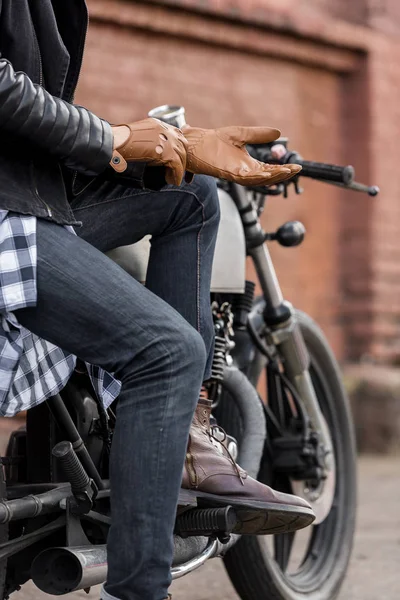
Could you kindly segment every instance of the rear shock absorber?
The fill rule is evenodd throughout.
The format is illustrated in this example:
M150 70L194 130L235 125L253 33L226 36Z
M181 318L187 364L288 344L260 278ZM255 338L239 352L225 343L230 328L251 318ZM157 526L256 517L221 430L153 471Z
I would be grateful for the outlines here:
M233 324L235 335L235 354L234 352L235 363L238 368L245 371L254 356L254 347L247 328L248 316L253 307L255 292L255 283L251 281L246 281L245 286L245 290L243 294L235 294L232 301L233 320Z
M229 353L235 345L233 338L234 334L232 326L233 324L233 314L230 302L225 302L221 305L214 304L213 308L215 339L214 353L212 367L212 375L207 387L208 396L212 403L212 408L215 409L219 402L223 388L223 384L226 366L232 364L232 358ZM235 460L238 452L237 441L221 429L213 415L211 415L210 421L213 437L226 446Z
M220 383L223 379L223 375L224 367L226 363L226 338L219 335L215 335L215 341L214 354L212 366L212 374L211 376L214 381Z
M221 392L221 385L224 375L224 369L226 364L227 342L226 338L217 333L215 336L213 361L211 368L211 376L206 385L208 397L212 402L215 407L218 403Z
M232 316L231 307L229 302L224 302L220 305L216 300L212 305L213 318L214 322L214 350L213 361L211 367L211 376L206 385L208 396L215 406L218 402L221 390L221 385L224 375L224 369L227 362L227 354L231 347L230 335L233 333L231 329L232 321Z

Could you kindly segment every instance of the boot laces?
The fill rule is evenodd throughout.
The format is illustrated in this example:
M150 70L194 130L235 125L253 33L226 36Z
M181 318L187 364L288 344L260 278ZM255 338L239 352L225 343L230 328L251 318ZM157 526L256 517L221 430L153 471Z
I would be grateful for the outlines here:
M228 444L224 445L224 443L227 439L227 435L224 429L218 425L213 425L210 429L209 433L210 439L213 445L218 448L219 452L225 454L221 448L224 448L232 464L237 475L240 480L242 485L244 486L244 481L239 467L237 463L233 457L229 449ZM221 434L222 438L217 437L216 433Z

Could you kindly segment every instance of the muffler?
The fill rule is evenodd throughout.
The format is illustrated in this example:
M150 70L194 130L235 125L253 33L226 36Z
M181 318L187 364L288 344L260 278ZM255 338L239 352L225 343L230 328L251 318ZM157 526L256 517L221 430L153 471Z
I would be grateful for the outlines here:
M35 585L44 592L51 595L62 595L104 583L107 576L107 554L105 545L68 548L50 548L45 550L33 561L31 569L31 577ZM181 543L205 539L206 543L201 552L197 553L189 559L182 563L174 565L171 570L171 574L173 581L197 569L210 559L218 555L226 546L213 537L207 538L194 538L183 539Z
M91 546L70 548L52 548L42 551L33 562L31 569L31 577L36 586L45 593L55 595L62 595L103 583L107 576L107 558L106 545Z

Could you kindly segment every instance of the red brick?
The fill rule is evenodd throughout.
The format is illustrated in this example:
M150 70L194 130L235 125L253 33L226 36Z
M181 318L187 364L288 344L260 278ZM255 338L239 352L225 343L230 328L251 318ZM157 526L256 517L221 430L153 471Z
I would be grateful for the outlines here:
M400 306L399 281L400 179L398 175L398 132L400 128L400 105L397 100L400 83L400 43L390 35L400 28L400 5L394 0L387 0L382 11L374 0L296 0L246 0L171 0L163 2L123 2L116 0L89 0L93 15L78 100L112 122L143 118L151 107L166 103L185 104L190 123L208 127L236 123L255 125L264 123L280 127L290 138L290 144L307 158L340 164L355 164L358 180L380 185L382 192L377 200L303 179L305 195L270 199L263 218L265 228L272 231L286 220L299 219L306 224L307 234L304 244L296 249L284 249L272 244L271 251L285 296L319 322L342 359L355 359L367 354L384 361L398 360L399 350L396 340L400 338Z

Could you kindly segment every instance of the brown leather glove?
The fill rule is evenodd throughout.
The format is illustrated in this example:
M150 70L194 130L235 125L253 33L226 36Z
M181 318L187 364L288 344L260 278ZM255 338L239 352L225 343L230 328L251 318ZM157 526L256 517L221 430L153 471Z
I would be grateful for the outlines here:
M187 141L180 130L153 118L147 118L137 122L125 124L131 132L126 142L115 148L110 163L114 170L121 174L127 167L127 163L132 161L145 162L150 166L165 166L165 177L168 184L181 185L186 166Z
M280 136L279 130L267 127L255 127L233 126L214 129L207 129L195 128L188 125L181 128L189 145L187 153L187 171L196 174L204 174L249 186L272 185L288 179L301 170L301 166L288 164L283 166L266 164L258 161L250 156L245 148L245 144L258 144L272 142Z

